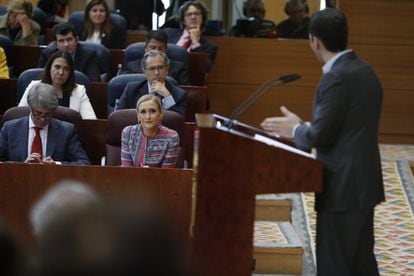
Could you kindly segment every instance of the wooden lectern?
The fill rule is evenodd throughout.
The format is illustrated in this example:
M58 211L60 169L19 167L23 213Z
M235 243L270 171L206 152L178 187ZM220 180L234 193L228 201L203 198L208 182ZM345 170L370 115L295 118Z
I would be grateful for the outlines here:
M192 250L195 275L251 275L252 271L253 237L255 198L256 194L321 191L322 185L322 163L315 159L272 146L256 140L252 134L261 130L241 124L236 121L231 129L223 126L230 121L226 118L210 114L197 114L197 123L198 127L195 142L192 225L193 245Z

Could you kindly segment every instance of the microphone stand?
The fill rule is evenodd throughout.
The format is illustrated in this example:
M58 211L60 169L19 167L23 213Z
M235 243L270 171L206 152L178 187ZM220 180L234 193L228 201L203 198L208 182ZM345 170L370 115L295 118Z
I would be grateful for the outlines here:
M296 74L290 74L292 75L287 75L271 79L265 82L240 105L230 114L227 122L225 125L229 130L239 123L234 119L242 113L249 107L260 97L270 89L274 86L292 81L300 78L300 76Z

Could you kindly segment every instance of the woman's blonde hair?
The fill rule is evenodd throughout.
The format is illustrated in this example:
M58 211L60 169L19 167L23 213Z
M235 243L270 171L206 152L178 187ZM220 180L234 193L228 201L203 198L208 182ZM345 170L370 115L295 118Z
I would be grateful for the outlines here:
M137 102L136 107L137 112L139 111L139 107L141 104L141 103L152 100L153 101L156 103L161 113L162 113L162 106L160 98L157 96L149 94L146 94L139 98Z

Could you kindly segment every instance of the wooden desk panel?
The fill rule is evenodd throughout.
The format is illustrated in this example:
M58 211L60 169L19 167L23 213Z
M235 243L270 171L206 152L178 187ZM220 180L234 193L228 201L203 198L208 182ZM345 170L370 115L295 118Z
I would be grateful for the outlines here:
M260 99L248 110L239 117L241 121L257 126L265 117L280 114L279 106L283 104L306 119L310 119L313 97L320 78L322 74L321 69L322 64L317 61L309 46L307 41L217 37L209 37L219 48L215 64L208 78L210 106L210 111L226 116L265 81L276 76L292 73L297 73L302 76L302 79L271 91ZM384 100L381 118L380 132L387 142L395 142L414 143L414 124L406 118L414 118L414 112L410 105L414 100L414 78L413 56L414 46L403 43L387 44L383 45L375 43L365 44L355 41L349 47L356 50L360 57L370 63L378 74L384 88ZM352 5L357 5L354 0ZM397 138L401 134L401 139Z
M339 1L340 9L348 16L349 34L349 40L351 44L376 45L403 45L410 46L414 45L414 18L412 15L414 11L414 1L397 0L393 1L383 0L369 0L361 1L353 0L351 1Z
M4 164L0 165L0 174L4 180L0 186L0 213L15 234L23 240L31 238L31 229L29 221L29 210L35 202L44 192L58 181L64 179L76 179L87 183L103 197L115 198L121 195L127 195L131 198L141 198L152 201L166 211L181 235L188 238L191 204L192 170L168 169L152 169L88 166L66 166L30 164Z
M12 107L16 106L16 97L17 79L13 78L11 79L0 79L0 114L2 114L8 109Z
M14 76L18 77L24 70L32 68L37 68L38 63L41 52L47 46L22 46L16 45L14 46L15 56L15 62L14 73L13 71Z
M98 119L106 119L107 117L107 89L108 85L107 83L97 82L91 82L89 86L88 92L88 96Z
M242 38L230 37L209 37L218 47L217 57L213 68L208 77L208 83L247 84L260 84L267 80L278 76L296 73L302 76L300 83L302 85L311 85L315 86L319 80L321 72L321 64L315 59L314 55L309 46L309 42L305 40L287 40L265 39Z
M80 120L79 125L79 138L81 142L83 147L87 153L92 165L100 165L102 156L106 156L106 147L107 121L106 119L101 119L99 120Z
M118 70L118 66L119 64L123 65L124 61L124 50L116 49L110 49L111 63L111 74L110 78L111 78L117 75Z

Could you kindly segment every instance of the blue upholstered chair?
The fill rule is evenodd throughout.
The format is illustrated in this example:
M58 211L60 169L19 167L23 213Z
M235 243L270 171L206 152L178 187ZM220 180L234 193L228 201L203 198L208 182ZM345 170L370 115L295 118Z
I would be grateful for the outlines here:
M6 56L7 60L7 64L9 68L10 73L11 73L15 62L14 45L14 42L9 38L6 36L0 35L0 46L4 49Z
M87 49L96 53L98 60L100 71L101 81L105 82L108 81L111 70L111 59L110 52L104 45L88 42L80 41L79 43ZM48 44L47 49L56 49L56 42L52 42Z
M28 69L21 73L17 80L17 85L16 98L17 104L18 104L25 91L25 90L32 80L40 80L43 72L43 68L31 68L33 69ZM75 71L75 82L79 84L84 85L86 89L87 94L88 90L90 81L88 77L81 72L77 71Z
M108 81L110 75L111 69L111 60L110 51L104 46L100 44L93 43L87 42L80 42L85 48L95 52L98 58L99 65L100 69L101 81L105 82Z
M128 82L135 81L143 80L146 79L145 75L141 74L125 74L123 75L115 76L115 77L111 79L108 83L107 104L108 102L108 115L112 113L115 109L117 101L122 95L124 89Z
M126 45L127 31L127 23L124 17L116 13L111 13L110 15L112 24L118 29L122 31L121 39L123 43L121 44ZM68 19L68 22L74 25L76 31L78 35L81 35L83 31L84 27L84 11L78 11L71 13L71 14Z
M145 46L145 42L137 42L132 44L131 44L125 49L124 62L124 66L125 68L128 63L128 62L136 60L142 58L145 52L144 48ZM188 61L188 53L186 49L182 47L172 43L168 43L167 48L167 55L169 59L172 59L183 62L187 67Z
M108 84L107 102L108 106L108 115L115 111L117 104L117 100L121 97L125 87L129 82L134 81L146 80L146 76L143 74L132 73L134 74L125 74L116 76L109 81ZM175 79L174 79L167 75L166 79L176 85L178 85Z

